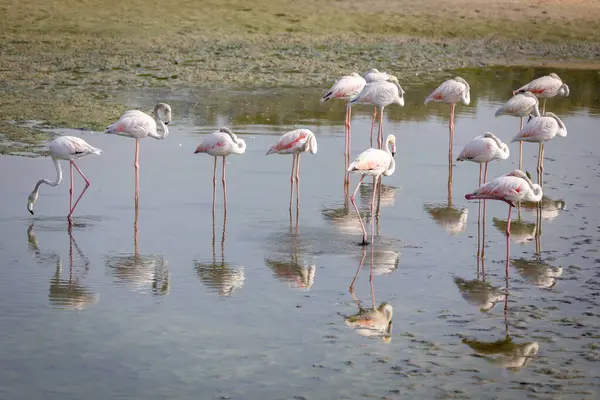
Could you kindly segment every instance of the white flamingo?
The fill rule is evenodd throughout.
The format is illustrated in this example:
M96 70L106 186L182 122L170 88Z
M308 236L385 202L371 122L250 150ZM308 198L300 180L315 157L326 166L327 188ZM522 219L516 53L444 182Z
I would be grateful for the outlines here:
M34 189L28 197L27 209L33 216L34 212L34 205L38 198L39 189L42 184L46 184L53 187L57 186L62 180L62 171L59 160L69 160L70 170L69 208L68 221L70 226L72 223L72 215L76 207L83 195L90 185L90 181L87 178L75 163L74 160L84 157L90 154L95 154L99 155L103 151L90 145L84 140L80 138L71 136L62 136L53 140L49 145L49 152L56 169L57 176L55 181L51 181L47 179L42 179L37 182ZM77 170L86 183L85 187L73 206L73 166Z
M361 92L349 102L350 106L361 103L372 104L380 111L379 121L378 142L378 148L381 149L383 140L383 128L382 128L384 108L391 104L399 104L400 106L404 106L404 96L405 92L397 82L385 81L375 81L365 85ZM371 132L370 144L372 147L372 130ZM376 111L374 114L374 119L376 116Z
M556 136L565 137L567 136L567 130L565 125L554 113L548 112L541 116L535 117L529 121L519 133L513 138L512 142L518 141L523 142L539 143L538 162L537 168L538 174L538 182L542 184L544 148L544 142L551 140Z
M455 108L457 103L461 102L466 105L470 105L470 86L462 77L456 77L455 78L447 80L437 87L425 100L424 104L427 104L432 101L443 102L450 105L449 136L449 163L451 164L453 159L452 155L454 134Z
M515 95L505 103L496 111L495 116L496 117L503 115L507 115L511 116L520 117L520 127L519 131L523 130L524 117L529 116L535 117L540 115L539 108L539 101L536 96L529 92L522 93L519 93ZM522 141L520 142L519 163L519 169L522 169Z
M154 108L153 112L154 118L138 110L129 110L124 113L117 122L108 126L105 133L134 138L136 140L134 168L135 168L135 198L136 204L139 199L139 140L147 136L160 140L164 139L168 136L169 131L166 125L171 121L171 107L165 103L158 103Z
M394 157L396 150L395 144L396 140L395 135L389 135L386 140L385 146L385 150L370 148L360 154L350 165L347 171L361 174L362 175L356 188L351 198L351 201L357 213L359 221L361 225L363 236L362 245L368 245L366 230L363 223L357 206L355 202L355 197L365 176L368 175L374 177L373 196L371 204L371 218L372 242L374 238L374 211L375 195L377 191L377 183L382 175L389 176L393 174L395 170L395 164Z
M360 93L366 83L365 79L355 72L349 75L341 77L331 88L327 90L320 100L320 104L326 102L332 99L340 99L347 102L346 108L345 125L345 150L346 154L350 154L351 140L351 108L348 103L352 98Z
M483 135L477 136L474 139L467 143L457 159L457 161L471 161L480 164L479 179L479 185L487 181L487 177L488 163L495 160L503 160L508 158L510 154L508 146L500 140L497 136L490 132L487 132ZM485 162L485 171L482 183L482 166Z
M546 99L557 96L558 95L568 97L570 93L568 85L564 84L558 75L554 73L550 73L549 75L537 78L513 92L513 94L528 92L532 93L538 97L544 99L542 110L542 114L545 114Z
M296 206L299 210L299 162L301 153L309 151L313 154L317 154L317 143L316 138L313 132L307 129L296 129L282 135L278 141L269 150L265 155L276 154L293 154L291 178L290 179L290 198L289 207L290 213L292 208L293 193L294 181L296 186Z

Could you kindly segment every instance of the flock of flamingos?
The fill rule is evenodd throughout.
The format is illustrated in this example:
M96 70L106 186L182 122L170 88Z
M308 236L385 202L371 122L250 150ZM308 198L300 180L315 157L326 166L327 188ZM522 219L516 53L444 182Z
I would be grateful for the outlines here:
M503 160L509 158L509 147L491 132L476 137L465 146L455 161L470 161L480 164L479 187L464 197L468 199L499 200L508 203L507 241L510 234L511 209L520 201L538 202L542 199L544 143L558 135L563 137L568 134L564 123L553 113L545 111L546 98L557 96L569 96L569 89L555 73L536 79L514 91L513 96L497 110L495 116L508 115L520 118L520 131L511 141L520 143L519 168L487 182L488 163L494 160ZM396 137L390 134L383 141L383 115L385 107L392 104L404 105L404 92L395 76L373 69L362 76L356 73L340 78L321 98L321 103L334 99L346 101L345 136L346 183L350 173L361 174L360 179L351 199L363 232L361 245L369 244L366 230L355 201L355 197L365 176L373 176L373 195L371 203L371 242L374 238L374 218L380 212L374 209L378 185L381 191L381 177L394 174L395 168ZM41 185L57 186L62 181L62 171L59 160L68 160L70 168L70 193L68 221L71 226L73 212L91 183L74 161L90 154L101 154L101 150L90 145L79 137L61 136L49 143L49 152L57 173L56 180L41 179L37 182L28 199L27 208L32 215ZM164 140L169 134L168 125L171 120L171 107L164 102L154 106L153 117L138 110L127 110L118 121L108 126L104 133L135 138L135 201L137 206L139 195L139 142L144 136ZM282 135L266 154L289 154L293 156L292 163L289 210L291 217L295 186L296 190L296 207L299 208L299 179L300 157L303 152L317 153L317 142L315 134L307 129L296 129ZM206 153L214 157L213 186L213 215L215 208L217 166L218 158L222 156L222 178L225 215L227 211L226 202L226 157L232 154L243 154L247 144L226 127L205 136L202 143L196 148L195 153ZM377 148L372 147L361 153L354 161L350 162L351 134L351 109L356 104L371 104L374 108L371 130L371 146L376 119L379 111ZM425 105L432 101L450 104L449 137L449 166L454 160L452 153L454 130L454 113L456 105L461 102L467 106L470 102L470 86L463 78L457 77L442 82L425 100ZM522 171L522 142L539 143L537 169L539 183L533 183L530 176ZM86 186L73 204L73 167L82 176ZM538 97L544 99L541 114Z

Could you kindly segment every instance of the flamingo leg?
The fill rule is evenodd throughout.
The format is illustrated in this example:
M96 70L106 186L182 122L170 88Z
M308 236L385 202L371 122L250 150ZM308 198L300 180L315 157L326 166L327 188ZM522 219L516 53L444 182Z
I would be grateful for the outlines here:
M359 265L356 272L351 284L349 288L350 293L353 294L354 292L354 285L357 278L359 274L362 267L363 262L366 257L366 252L363 248L363 251L361 259L359 263Z
M546 114L545 113L546 100L548 99L544 98L542 111L542 115Z
M374 208L376 195L377 191L377 185L379 178L380 177L375 177L375 183L374 183L372 199L371 206L371 235L372 241L370 242L374 243L374 235L375 217Z
M506 233L507 237L510 237L510 229L511 217L512 205L513 204L509 203L509 209L507 223Z
M370 147L373 147L373 132L376 118L377 114L377 108L378 107L374 106L374 110L373 114L371 130L370 135Z
M450 107L450 113L449 134L449 162L451 166L453 161L452 155L453 153L454 128L455 107L456 105L455 104L451 104Z
M512 206L509 202L509 208L508 217L506 241L507 248L506 259L506 277L508 281L508 273L510 257L510 222L512 207Z
M542 143L539 144L538 157L537 169L538 177L538 183L542 182L541 181L541 176L542 170L541 172L542 152Z
M519 170L522 170L522 155L523 141L519 141L520 150L519 155ZM521 132L523 129L524 121L524 117L521 117L520 120L520 128L519 132Z
M136 139L135 156L134 166L135 170L135 197L136 203L139 199L139 139Z
M490 163L486 162L485 164L484 177L484 182L483 182L484 184L487 183L487 179L488 165Z
M73 162L71 159L69 163L70 169L70 179L69 200L69 209L68 220L70 226L72 223L71 212L72 214L73 190L74 190L73 185Z
M382 189L381 178L382 180L381 174L378 179L379 179L379 183L377 186L377 199L376 216L378 221L379 221L380 211L381 195Z
M481 223L481 200L479 200L478 211L478 241L477 255L478 265L478 271L479 269L480 247L480 243L481 229L480 230ZM480 169L479 174L478 187L481 186L482 172L482 163L480 163Z
M368 244L366 230L361 217L357 206L355 201L355 197L361 185L364 178L364 175L362 175L356 188L351 198L351 201L357 213L358 217L363 233L363 239L361 243L363 246Z
M78 172L84 180L85 182L85 186L81 193L75 202L73 206L70 211L68 218L71 225L71 217L77 205L86 191L90 185L90 182L75 163L75 162L71 160L71 164ZM73 174L71 169L71 188L73 185Z
M379 124L378 137L378 149L381 149L383 145L383 117L384 107L381 107L380 112Z
M479 179L478 183L478 187L482 185L481 178L482 180L482 168L483 166L481 162L480 164Z
M371 292L372 306L373 309L376 309L376 306L374 294L373 273L374 256L373 247L371 247L371 259L369 273L369 279Z
M544 159L544 143L543 141L540 145L541 147L541 151L540 170L540 180L539 182L540 186L543 186L543 177L544 165L543 167Z
M225 156L223 156L222 165L222 184L223 188L224 206L224 218L226 218L227 212L227 205L226 184L226 160Z
M299 163L300 158L300 154L299 153L296 159L296 175L295 179L296 185L296 207L298 213L299 207L299 167L300 161Z
M348 154L350 149L349 144L349 140L351 133L350 129L351 117L351 107L347 103L346 110L345 125L346 133L345 131L346 136L345 151L346 154Z
M486 200L483 200L483 214L482 219L483 217L482 228L482 238L481 257L483 261L485 251L485 236L486 216ZM482 260L482 269L482 273L485 274L484 266Z
M216 188L216 178L217 162L217 158L215 155L214 160L213 179L213 195L212 208L213 218L214 220L215 208Z
M290 180L290 196L289 207L290 217L291 219L291 214L293 199L294 176L295 174L296 160L297 154L293 154L292 167L291 175Z

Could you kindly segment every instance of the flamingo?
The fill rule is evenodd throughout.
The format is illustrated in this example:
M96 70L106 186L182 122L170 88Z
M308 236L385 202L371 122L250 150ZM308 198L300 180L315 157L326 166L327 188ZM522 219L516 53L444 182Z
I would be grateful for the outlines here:
M503 115L507 115L511 116L520 117L520 131L523 129L524 119L527 115L536 117L540 115L539 108L539 101L535 95L530 92L525 92L523 93L519 93L515 95L505 103L496 111L495 116L496 117ZM519 169L522 169L522 141L520 142L519 163Z
M452 164L452 152L454 133L454 124L455 108L457 103L461 102L466 105L470 105L470 86L462 77L456 77L455 78L447 80L437 87L425 100L424 104L427 104L432 101L442 102L450 104L449 136L449 163Z
M347 76L344 76L334 83L332 87L328 89L320 100L320 104L326 102L332 99L341 99L347 102L346 108L345 127L345 150L346 154L350 154L351 134L351 108L348 103L352 98L360 93L366 83L365 78L361 77L359 74L355 72Z
M482 164L485 164L485 170L483 182L484 184L487 180L487 171L489 162L496 160L503 160L509 158L509 149L507 145L501 142L497 136L490 132L487 132L483 135L477 136L474 139L467 143L457 159L457 161L463 161L467 160L480 164L479 185L482 185Z
M389 74L386 72L380 72L377 68L373 68L366 72L363 76L367 84L370 83L380 81L388 81L399 85L399 82L396 76ZM374 106L374 110L372 119L371 134L370 132L371 140L370 146L372 146L372 135L374 127L376 117L377 113L377 106Z
M171 121L171 107L165 103L158 103L154 108L153 112L154 118L143 112L138 110L129 110L124 113L117 122L108 126L104 133L113 134L134 138L136 140L134 168L135 168L135 202L137 203L139 199L139 139L149 136L159 140L165 139L168 135L169 131L166 125Z
M373 119L374 117L375 119L377 107L379 109L380 113L378 139L378 148L382 149L383 133L382 125L384 108L389 105L394 103L399 104L402 108L404 105L404 91L397 82L397 78L395 82L387 81L376 81L366 84L360 93L349 102L349 106L360 103L364 103L373 104L376 108ZM372 130L370 144L372 147Z
M217 157L223 157L222 170L222 181L224 197L224 213L227 214L226 183L226 167L225 158L231 154L243 154L246 149L246 142L242 139L238 139L236 135L227 128L223 127L218 131L216 131L206 136L202 143L195 150L194 154L201 153L206 153L214 157L213 186L213 216L215 211L216 183Z
M520 88L513 91L513 95L518 93L531 92L539 98L543 98L544 100L542 110L542 114L545 114L546 99L557 96L558 95L568 97L570 93L568 85L564 84L558 75L554 73L550 73L549 75L537 78Z
M357 213L359 221L361 225L363 236L362 245L367 245L367 234L357 206L355 202L355 197L365 176L368 175L374 177L373 195L371 205L371 218L372 242L374 238L374 207L375 197L378 179L382 175L389 176L393 174L395 170L395 164L394 157L396 150L395 144L396 140L395 136L392 134L387 137L385 145L385 150L370 148L361 153L350 165L347 171L359 173L362 175L356 188L351 198L351 201Z
M567 130L565 125L554 113L548 112L543 115L531 119L517 135L513 138L512 142L518 141L522 142L523 141L535 143L539 143L538 162L537 168L538 174L538 182L542 184L544 150L544 142L551 140L556 136L565 137L567 136Z
M268 151L266 155L275 154L292 154L293 156L291 177L290 180L290 197L289 210L291 214L292 207L294 180L294 171L295 173L296 195L296 205L299 210L299 162L301 153L309 151L313 154L317 154L317 143L316 138L313 132L307 129L296 129L283 134L277 142Z
M62 136L53 140L49 145L49 152L56 169L57 176L55 181L51 181L47 179L42 179L37 182L34 189L28 197L27 209L33 216L34 212L34 205L38 198L39 189L42 184L46 184L53 187L59 185L62 180L62 169L59 160L69 160L70 170L69 208L70 210L67 218L70 226L72 223L72 215L76 207L83 195L90 185L90 181L87 178L75 163L74 160L84 157L90 154L95 154L99 155L103 151L90 145L84 140L80 138L71 136ZM77 170L86 183L85 187L73 206L73 166Z
M522 170L515 170L507 174L501 176L488 182L471 193L465 195L466 200L479 199L483 199L500 200L506 202L509 206L509 210L506 229L507 237L510 237L510 220L512 207L515 207L515 202L525 201L534 202L538 202L542 199L543 193L541 186L533 183L529 177Z

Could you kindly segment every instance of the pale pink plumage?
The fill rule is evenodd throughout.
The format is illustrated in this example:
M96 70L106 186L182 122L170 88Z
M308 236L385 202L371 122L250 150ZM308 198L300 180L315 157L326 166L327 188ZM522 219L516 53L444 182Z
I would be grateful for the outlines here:
M483 182L485 183L487 179L487 175L488 163L495 160L507 159L510 154L508 146L500 141L500 140L497 136L490 132L486 132L484 135L478 136L466 144L464 148L457 159L457 161L471 161L480 164L479 184L481 184L482 172L482 164L485 163L485 172Z
M538 202L542 197L542 190L540 186L531 182L531 180L521 170L515 170L510 173L503 175L488 182L471 193L465 196L467 200L478 199L487 199L503 201L513 206L517 202L521 201Z
M364 75L364 79L365 79L367 83L369 83L377 81L385 81L398 82L397 78L393 75L389 74L386 72L381 72L377 69L373 68L366 73Z
M539 143L553 139L556 135L563 137L567 137L567 129L563 122L554 113L548 112L546 114L531 119L530 121L526 123L522 130L513 138L512 142L518 141L533 142Z
M425 99L425 105L432 101L442 102L449 104L456 104L460 102L466 105L470 105L470 86L465 80L459 77L455 77L455 78L447 80L440 85Z
M550 73L549 75L537 78L525 85L514 91L513 94L519 93L530 92L540 98L548 98L556 96L556 95L569 96L569 87L565 84L562 81L558 75L554 73Z
M269 150L265 155L274 154L293 154L290 190L290 196L289 209L291 214L293 195L293 191L294 183L296 186L296 199L297 209L299 209L299 166L301 153L309 151L313 154L317 154L317 143L316 138L313 132L307 129L296 129L282 135L278 141Z
M525 117L529 115L536 116L540 116L539 107L539 101L536 96L529 92L522 93L519 93L515 95L505 103L496 111L495 116L497 117L502 115L506 115L518 117Z

